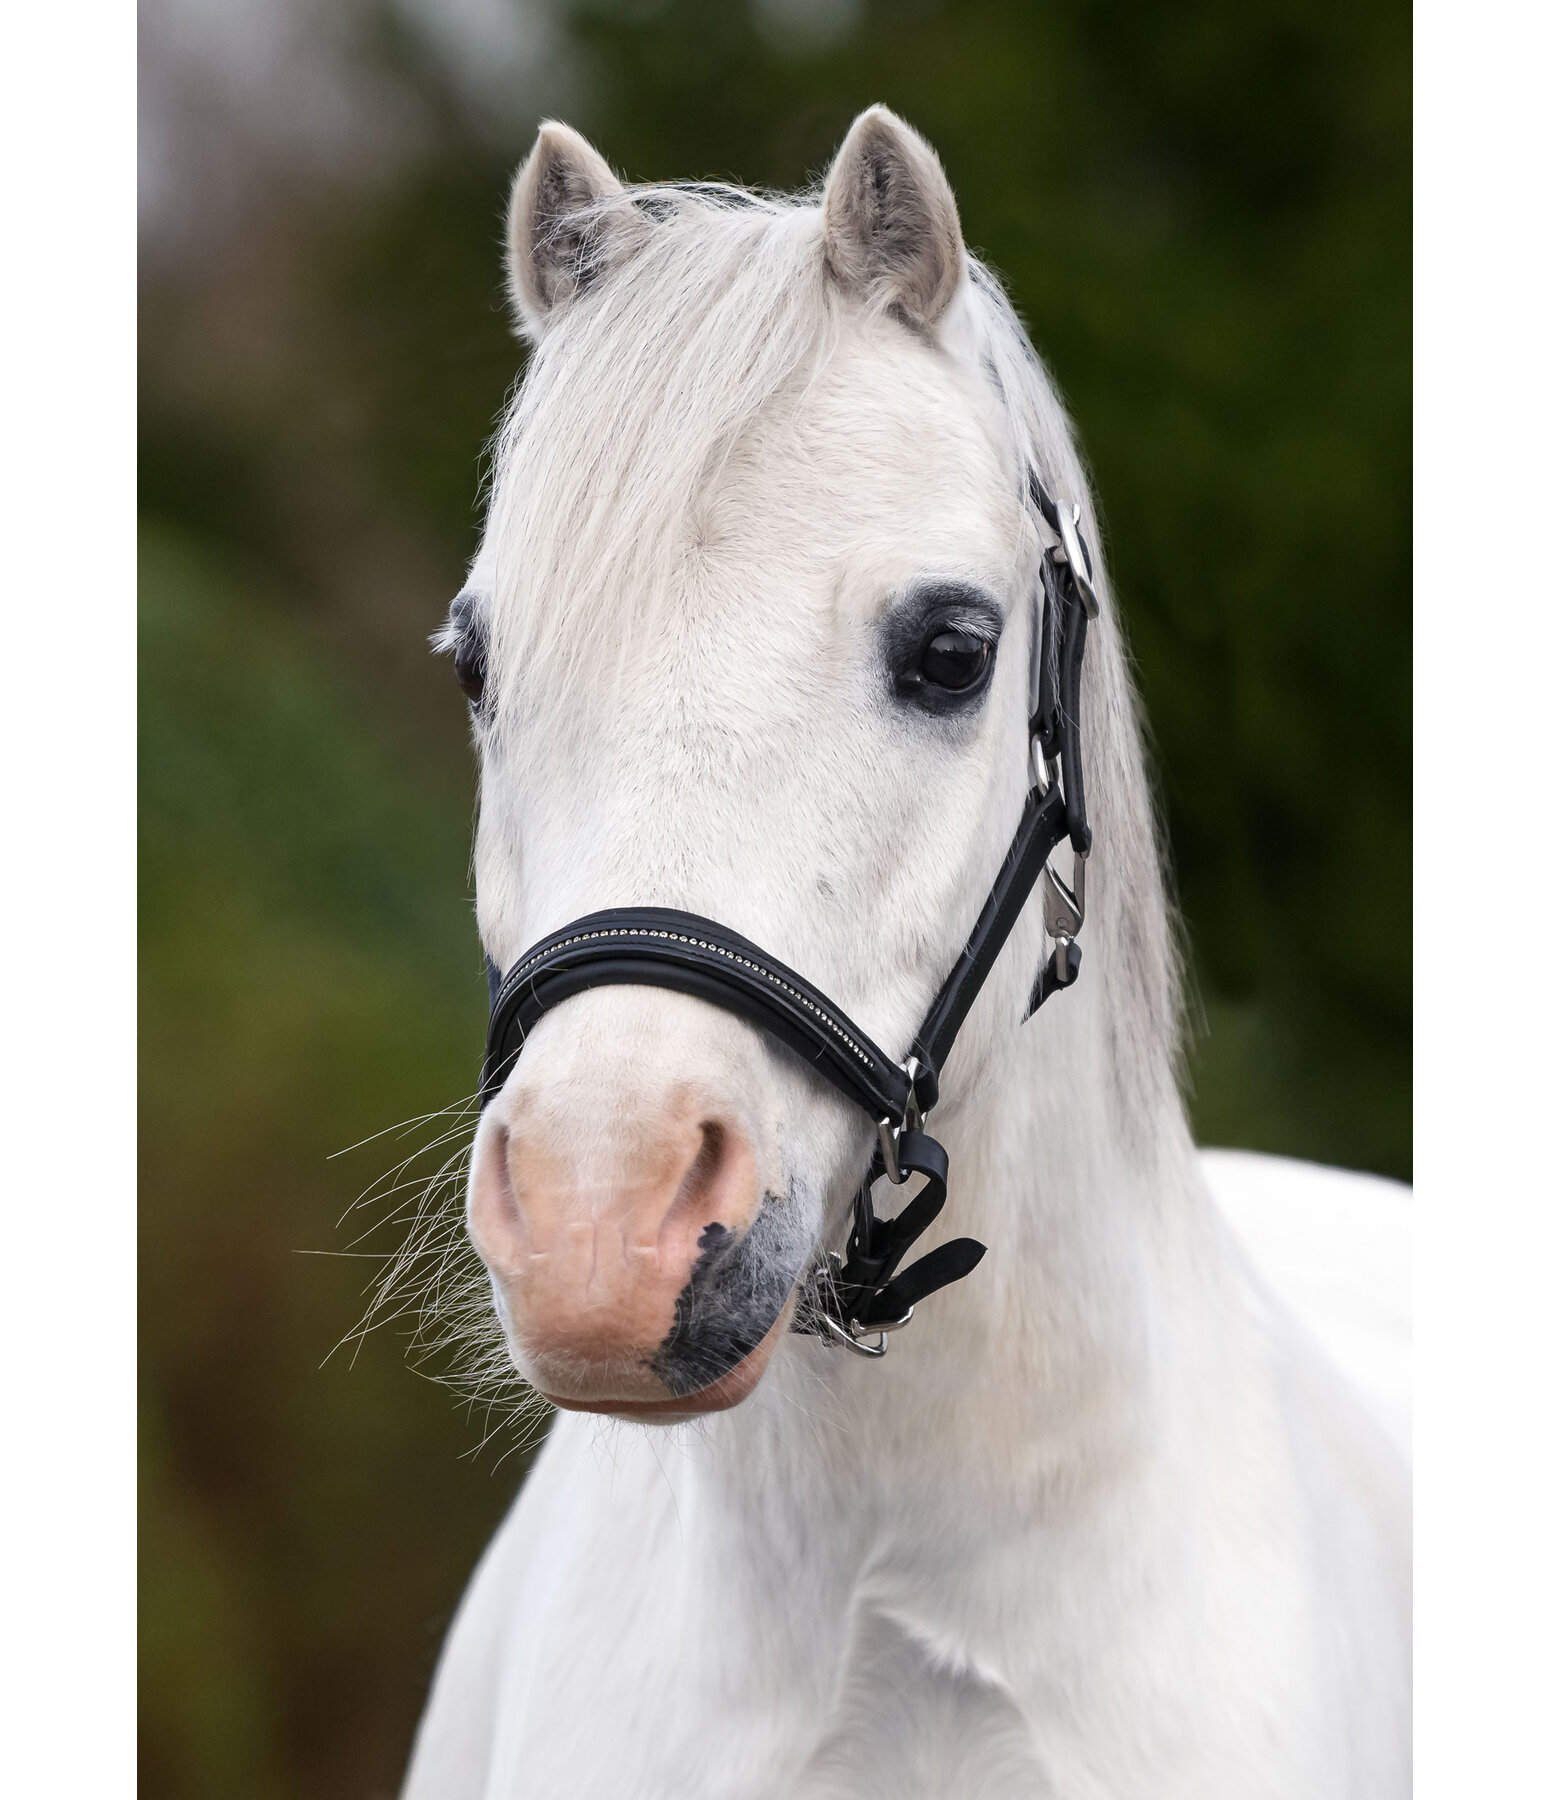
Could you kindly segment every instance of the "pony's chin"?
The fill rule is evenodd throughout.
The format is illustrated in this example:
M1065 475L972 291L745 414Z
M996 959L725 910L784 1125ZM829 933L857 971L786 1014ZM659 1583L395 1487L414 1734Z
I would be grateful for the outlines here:
M750 1354L711 1384L685 1395L656 1398L614 1397L569 1397L539 1389L544 1398L559 1409L609 1415L636 1422L670 1425L739 1405L752 1392L764 1374L775 1345L788 1326L794 1295L769 1331Z

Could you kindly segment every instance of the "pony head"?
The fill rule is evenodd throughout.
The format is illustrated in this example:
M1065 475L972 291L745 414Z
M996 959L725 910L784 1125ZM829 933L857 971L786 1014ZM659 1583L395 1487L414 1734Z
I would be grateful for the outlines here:
M470 697L483 774L476 861L479 930L497 968L572 919L612 906L672 906L724 922L815 982L892 1055L902 1055L992 881L1028 788L1027 715L1038 545L1025 485L1032 457L1072 495L1085 491L1059 407L998 287L964 250L954 198L932 149L884 107L858 117L815 199L777 201L714 185L629 187L567 126L545 124L513 187L507 260L514 307L534 353L501 433L485 538L445 636ZM574 996L538 1023L475 1137L467 1217L517 1369L560 1406L667 1420L735 1405L752 1390L781 1341L804 1268L848 1204L872 1151L873 1124L778 1044L713 1005L655 988L609 987ZM991 1030L1009 1027L1043 949L1033 920L978 1004L988 1022L963 1037L955 1073L972 1083Z

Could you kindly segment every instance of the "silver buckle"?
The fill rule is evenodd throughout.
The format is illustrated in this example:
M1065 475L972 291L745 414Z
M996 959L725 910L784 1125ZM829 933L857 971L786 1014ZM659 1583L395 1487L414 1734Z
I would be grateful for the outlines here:
M1085 854L1077 853L1074 857L1072 881L1068 884L1059 874L1051 861L1045 865L1044 923L1046 931L1054 940L1057 974L1063 984L1070 979L1069 949L1079 933L1085 917Z
M826 1253L813 1265L801 1286L793 1329L817 1337L827 1345L842 1347L858 1355L877 1360L887 1353L889 1333L902 1329L913 1319L913 1305L900 1318L878 1322L870 1327L850 1326L830 1313L824 1297L835 1295L841 1263L840 1257L832 1251ZM875 1337L875 1344L864 1341Z
M893 1185L902 1185L906 1178L901 1170L898 1154L899 1130L886 1116L877 1120L877 1129L879 1148L886 1174Z
M825 1310L815 1309L812 1315L817 1334L825 1344L842 1347L856 1354L877 1360L887 1354L889 1333L903 1328L914 1315L912 1306L902 1318L864 1328L856 1324L849 1330ZM862 1340L874 1336L877 1342L869 1343Z
M917 1057L912 1056L901 1066L909 1081L903 1125L896 1128L887 1117L876 1120L879 1148L885 1170L892 1185L902 1185L907 1179L901 1168L898 1152L900 1135L905 1130L918 1130L923 1128L925 1116L918 1103L914 1086L920 1066Z
M1064 502L1057 502L1057 512L1064 555L1075 579L1079 595L1089 620L1095 619L1099 612L1099 605L1092 583L1092 571L1085 554L1077 528L1080 520L1080 507L1069 506Z
M1030 740L1032 756L1032 776L1035 788L1040 798L1044 797L1050 790L1053 779L1041 740L1030 732Z

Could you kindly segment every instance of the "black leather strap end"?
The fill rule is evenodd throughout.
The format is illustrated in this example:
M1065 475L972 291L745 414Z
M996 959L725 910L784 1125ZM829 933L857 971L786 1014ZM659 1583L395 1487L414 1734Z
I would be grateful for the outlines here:
M1073 985L1079 973L1082 953L1080 945L1072 941L1067 947L1067 974L1064 980L1060 977L1057 956L1052 954L1036 979L1023 1020L1024 1024L1054 992Z
M971 1273L986 1253L986 1247L975 1239L959 1238L939 1246L897 1275L878 1291L858 1319L864 1327L872 1320L885 1321L900 1318L918 1301Z

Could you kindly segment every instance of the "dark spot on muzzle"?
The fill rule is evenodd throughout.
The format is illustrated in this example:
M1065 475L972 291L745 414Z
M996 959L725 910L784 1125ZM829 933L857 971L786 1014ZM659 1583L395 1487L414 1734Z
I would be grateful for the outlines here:
M708 1225L698 1239L699 1256L687 1283L676 1299L674 1324L647 1364L674 1397L694 1393L726 1375L757 1347L777 1320L809 1254L807 1236L789 1203L767 1193L752 1227L741 1237L719 1222Z

